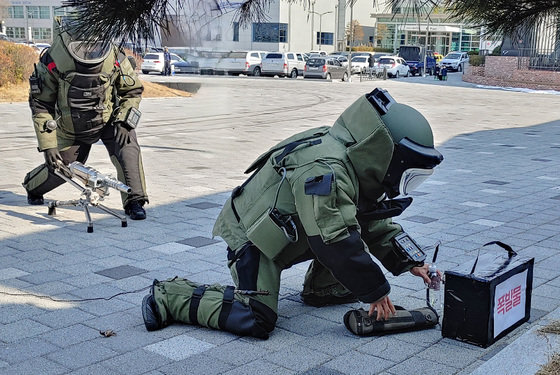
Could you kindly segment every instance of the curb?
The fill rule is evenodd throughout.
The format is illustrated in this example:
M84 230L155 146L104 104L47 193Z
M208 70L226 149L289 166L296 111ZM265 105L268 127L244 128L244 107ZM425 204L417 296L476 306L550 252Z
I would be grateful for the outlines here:
M473 375L486 375L491 374L514 375L523 375L534 374L540 369L542 365L546 364L553 353L560 353L560 335L552 334L543 334L536 331L541 328L556 320L560 320L560 308L558 308L542 318L531 328L470 374Z

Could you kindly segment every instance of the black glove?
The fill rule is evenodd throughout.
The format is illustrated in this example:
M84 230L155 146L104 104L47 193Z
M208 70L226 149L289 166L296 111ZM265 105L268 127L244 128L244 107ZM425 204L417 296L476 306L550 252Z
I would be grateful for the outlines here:
M130 143L130 130L125 127L122 122L117 122L114 124L115 128L115 141L122 147L126 144Z
M57 168L59 162L63 162L63 160L58 148L50 148L43 151L46 164L49 169L53 170Z

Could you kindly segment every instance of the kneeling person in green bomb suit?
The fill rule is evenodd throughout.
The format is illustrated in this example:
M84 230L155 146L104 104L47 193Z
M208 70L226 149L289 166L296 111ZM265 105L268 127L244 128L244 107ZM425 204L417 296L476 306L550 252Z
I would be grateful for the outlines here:
M344 111L332 127L315 128L295 135L283 141L258 158L246 172L254 172L245 183L235 189L223 208L214 226L213 235L222 237L228 245L227 258L235 286L203 285L185 279L175 278L162 282L154 281L151 293L143 298L142 309L145 325L149 331L163 328L173 322L195 324L245 335L266 339L276 324L281 272L297 263L312 260L305 278L302 299L304 303L315 306L361 301L370 305L369 314L377 313L377 319L387 319L396 312L389 295L390 287L380 267L373 261L368 251L396 276L408 271L429 283L428 265L423 262L426 255L404 251L412 241L391 218L400 214L413 200L408 197L393 199L400 195L405 196L427 178L444 157L435 149L430 125L419 112L408 106L398 103L384 90L377 89L360 98Z

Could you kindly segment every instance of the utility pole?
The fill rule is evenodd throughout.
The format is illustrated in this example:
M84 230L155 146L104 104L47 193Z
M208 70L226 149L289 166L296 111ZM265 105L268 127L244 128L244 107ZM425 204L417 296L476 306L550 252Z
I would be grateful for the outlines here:
M311 52L314 48L313 49L314 44L313 39L314 41L314 14L315 14L314 10L315 0L314 0L311 5L311 9L310 13L312 14L311 25L311 45L310 50Z
M351 76L352 70L351 71L352 48L354 36L353 17L353 7L356 0L350 0L350 39L349 44L348 65L348 82L351 82L352 80Z
M332 11L322 12L324 13L319 13L312 11L310 13L316 14L318 15L320 19L319 36L319 40L318 47L319 51L321 50L322 40L322 16L324 16L326 14L332 13Z
M430 21L429 15L426 20L426 31L425 46L424 53L423 72L423 77L426 77L427 61L428 41L429 37Z

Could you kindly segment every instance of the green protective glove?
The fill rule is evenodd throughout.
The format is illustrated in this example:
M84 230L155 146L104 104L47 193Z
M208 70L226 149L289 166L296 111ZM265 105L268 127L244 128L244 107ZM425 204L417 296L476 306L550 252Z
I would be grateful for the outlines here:
M125 127L122 122L117 122L114 124L115 128L115 141L122 147L126 144L130 143L130 130Z
M63 162L63 160L58 148L50 148L43 151L46 165L49 169L53 170L57 168L59 163Z

